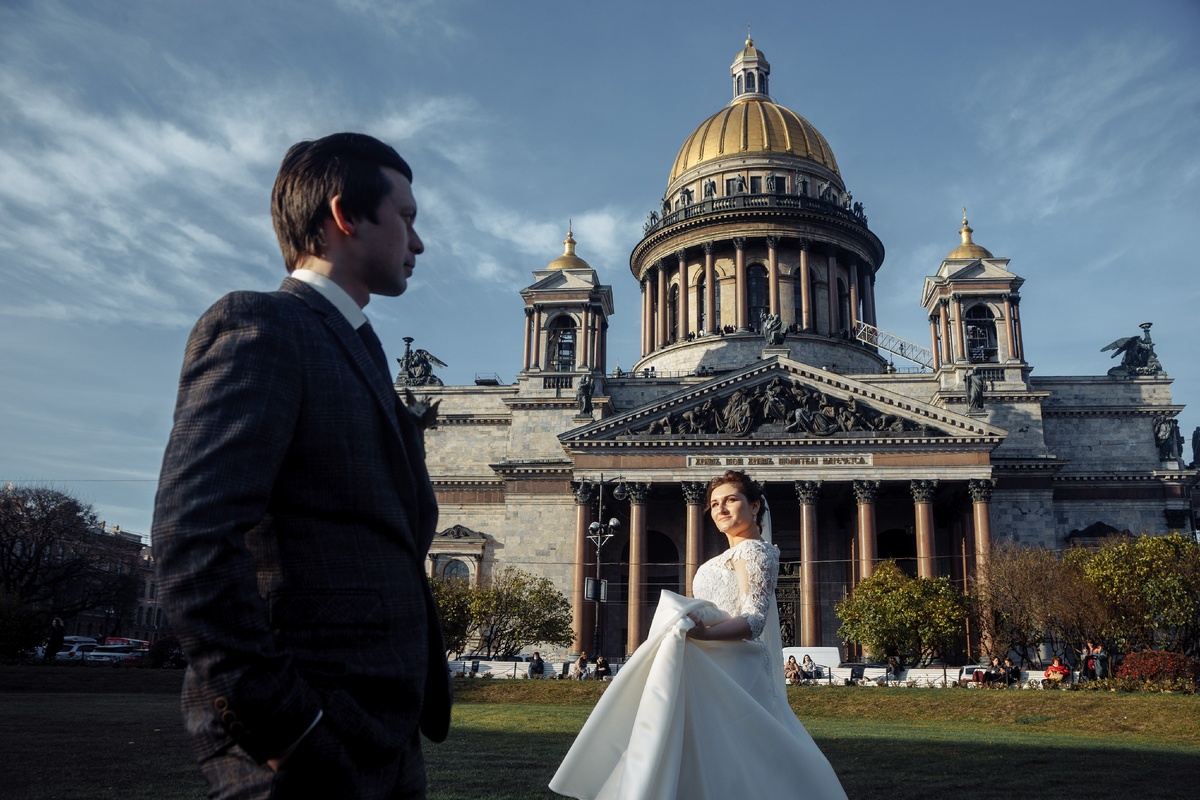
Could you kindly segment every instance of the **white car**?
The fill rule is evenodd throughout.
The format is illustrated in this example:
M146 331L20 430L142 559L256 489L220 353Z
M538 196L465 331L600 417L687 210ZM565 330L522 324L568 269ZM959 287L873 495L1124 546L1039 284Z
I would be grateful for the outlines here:
M101 663L116 664L124 660L127 655L139 649L137 645L98 645L91 650L83 654L83 661L91 663Z
M94 643L80 643L64 644L55 655L56 660L75 662L81 662L86 654L92 651L98 646Z

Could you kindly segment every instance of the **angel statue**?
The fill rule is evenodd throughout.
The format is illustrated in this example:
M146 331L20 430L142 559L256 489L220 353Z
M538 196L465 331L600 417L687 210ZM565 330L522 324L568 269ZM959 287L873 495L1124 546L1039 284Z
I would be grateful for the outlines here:
M1114 351L1110 357L1115 358L1118 354L1122 355L1122 362L1108 371L1108 376L1119 377L1131 377L1141 375L1154 375L1162 372L1162 367L1156 356L1149 332L1152 323L1143 323L1139 326L1145 331L1141 337L1135 336L1120 338L1101 349L1101 352Z
M443 386L442 380L433 374L433 366L446 367L449 366L424 349L410 350L414 337L404 337L405 347L404 355L397 360L400 367L400 371L396 379L396 386Z

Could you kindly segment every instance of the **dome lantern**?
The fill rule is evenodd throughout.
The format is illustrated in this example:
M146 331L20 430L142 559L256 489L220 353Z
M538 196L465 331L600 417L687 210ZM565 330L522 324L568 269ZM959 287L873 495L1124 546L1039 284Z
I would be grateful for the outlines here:
M768 78L770 71L770 65L760 51L755 48L751 38L747 38L744 49L738 54L730 69L733 85L733 99L729 105L733 105L748 99L770 100L768 92Z

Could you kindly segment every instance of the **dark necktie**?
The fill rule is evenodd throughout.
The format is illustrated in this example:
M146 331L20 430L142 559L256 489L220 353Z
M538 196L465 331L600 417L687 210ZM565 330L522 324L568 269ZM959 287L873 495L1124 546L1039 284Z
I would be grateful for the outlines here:
M385 354L379 339L370 323L366 322L358 328L358 333L372 358L391 384L392 379Z

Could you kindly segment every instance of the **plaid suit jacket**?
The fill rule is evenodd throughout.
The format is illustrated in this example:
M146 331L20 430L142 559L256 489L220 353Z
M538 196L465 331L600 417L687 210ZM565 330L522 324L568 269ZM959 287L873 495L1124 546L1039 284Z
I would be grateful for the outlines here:
M433 740L444 739L449 722L449 685L440 630L423 563L437 525L437 505L425 465L422 439L407 412L400 412L395 392L345 318L313 288L289 277L275 293L238 292L220 299L196 324L186 349L172 434L166 449L156 501L152 538L163 601L189 660L183 695L184 718L202 760L236 743L259 762L279 755L303 735L321 708L336 730L347 732L345 747L388 748L410 740L418 725ZM388 710L386 728L378 724L361 692L351 701L344 689L368 686Z

